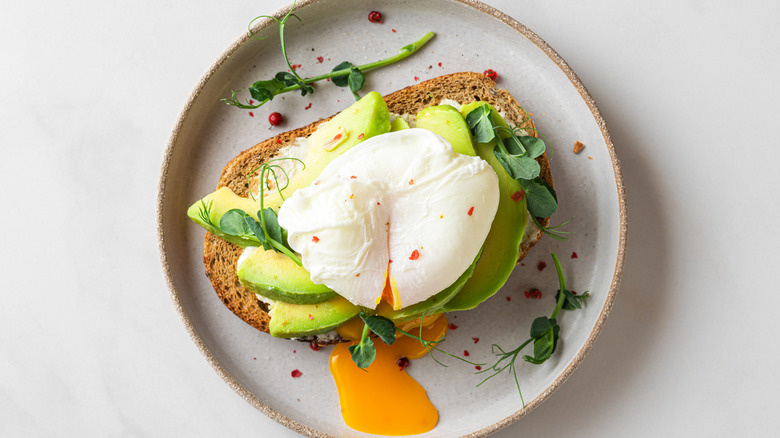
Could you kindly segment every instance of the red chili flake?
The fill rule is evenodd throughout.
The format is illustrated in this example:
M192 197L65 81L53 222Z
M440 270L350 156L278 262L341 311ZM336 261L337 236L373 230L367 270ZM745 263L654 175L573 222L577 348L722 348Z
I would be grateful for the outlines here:
M360 273L356 274L356 277L359 277L360 275Z
M506 296L506 301L509 301L507 302L511 301L511 297L510 296Z
M479 371L480 369L481 371L482 367L478 365L477 366L476 364L475 369Z
M414 80L417 81L419 81L420 78L418 76L414 76Z
M297 369L296 369L291 372L291 376L294 378L298 378L302 376L302 372Z
M464 350L463 354L465 357L469 357L470 355L468 351L466 350Z
M397 32L396 29L391 29L393 33L396 33Z
M296 352L296 350L293 350L294 355Z
M515 202L519 202L524 196L524 191L520 190L521 191L516 191L511 197Z
M569 291L574 295L577 295L577 292L572 290L573 291Z
M449 323L448 326L449 329L451 330L455 330L459 327L458 326L452 323Z
M547 266L545 262L543 261L539 261L537 265L537 269L540 271L543 271L546 267Z
M314 318L310 313L308 316L310 320L313 320Z
M318 243L320 240L317 236L313 236L312 238L312 242L314 243Z
M410 179L408 183L409 185L413 185L414 183L414 179Z
M302 64L292 64L291 66L293 71L295 71L302 66L300 65Z
M526 290L524 293L525 297L531 299L539 299L542 297L542 293L539 289L533 288L529 290Z
M439 62L438 65L440 67L442 67L442 62Z
M274 112L269 115L269 119L268 119L270 124L276 126L280 125L284 120L283 116L278 112Z
M467 214L468 216L472 216L474 209L473 205L468 211Z
M253 112L248 112L248 113L250 117L254 117L254 116Z
M379 202L377 202L377 205L381 205L381 203Z
M315 351L319 351L321 349L320 345L315 342L310 342L309 346L310 346L311 349Z
M336 141L340 139L341 139L342 135L343 134L339 133L333 137L333 140ZM311 105L312 104L308 105L311 106Z
M498 76L497 72L491 69L490 69L483 71L483 74L495 82Z
M303 109L307 110L311 108L312 104L311 102Z
M572 252L571 257L573 259L579 258L578 257L578 256L576 252Z
M350 179L356 179L357 177L353 175L354 176L350 176Z
M331 81L330 78L326 78L326 81L330 82Z
M248 102L250 106L251 105L252 105L254 101L251 99L250 98Z
M381 23L383 18L381 13L377 11L371 11L368 15L368 21L372 23Z
M410 360L404 356L401 356L396 362L396 363L400 368L401 369L407 368L410 364Z
M255 357L253 357L253 360L257 360L257 358Z
M364 133L360 133L362 134L359 134L358 139L359 140L363 138L364 138L365 134L364 136Z
M315 59L317 59L318 63L323 63L324 59L322 56L319 56Z
M277 144L281 144L281 140L279 139L277 139Z
M475 344L479 342L479 338L477 337L472 337L473 340Z
M319 185L321 181L319 180L318 180L314 182L314 185Z
M419 259L419 251L415 249L411 254L409 258L411 260L415 260Z
M389 259L389 263L392 263L394 261L391 259Z

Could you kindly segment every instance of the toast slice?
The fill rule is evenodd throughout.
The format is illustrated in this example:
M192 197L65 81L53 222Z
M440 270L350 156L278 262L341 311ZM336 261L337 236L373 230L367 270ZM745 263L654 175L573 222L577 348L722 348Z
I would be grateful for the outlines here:
M414 114L427 107L437 105L445 98L463 104L478 100L488 102L500 112L507 123L526 129L529 134L536 135L533 122L510 93L497 87L493 81L479 73L463 72L437 77L389 94L385 98L390 114ZM231 311L244 321L259 330L268 332L270 319L267 305L259 300L255 294L242 286L236 274L236 265L243 249L210 233L205 236L203 258L207 276L218 296ZM217 188L228 187L240 196L249 196L246 174L274 156L283 147L294 143L296 138L309 136L320 124L328 118L294 130L288 131L268 139L241 153L226 165L221 174ZM542 236L541 230L536 229L522 241L518 264ZM545 154L537 158L541 168L541 178L553 186L553 181L547 156ZM323 344L337 342L338 338L323 338L309 337L300 340L313 341ZM549 218L536 218L544 226L549 225Z

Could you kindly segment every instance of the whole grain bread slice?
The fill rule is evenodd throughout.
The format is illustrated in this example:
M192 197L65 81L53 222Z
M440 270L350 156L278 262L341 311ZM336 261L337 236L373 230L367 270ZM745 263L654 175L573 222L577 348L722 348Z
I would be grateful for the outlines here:
M498 88L494 82L482 74L470 72L461 72L434 78L389 94L384 98L391 113L412 115L429 106L438 105L444 98L463 104L478 100L488 102L502 113L507 123L523 128L531 135L537 135L533 122L509 92ZM267 332L270 319L267 305L259 300L255 294L242 286L236 274L236 265L243 249L208 232L205 237L203 258L207 276L218 296L231 311L244 321L259 330ZM249 189L246 176L250 171L274 156L283 147L294 143L296 138L309 136L319 124L331 117L270 138L241 153L227 164L222 171L217 188L228 187L240 196L249 196ZM518 264L541 238L542 232L538 229L522 242ZM548 159L545 153L537 159L541 168L541 178L553 186L553 181ZM549 218L537 218L542 225L549 225ZM315 338L306 338L307 341L326 342Z

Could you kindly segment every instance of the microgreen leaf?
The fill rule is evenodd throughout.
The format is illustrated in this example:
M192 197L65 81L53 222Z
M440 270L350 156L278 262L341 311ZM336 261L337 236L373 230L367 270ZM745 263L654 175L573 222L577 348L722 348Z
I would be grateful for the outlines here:
M369 335L370 330L368 325L364 325L360 341L356 344L348 347L353 361L359 368L364 369L369 367L376 357L376 349Z
M488 104L484 103L475 108L467 114L466 119L467 124L474 134L476 143L487 143L493 140L496 136L492 116L492 110Z
M356 93L361 90L364 84L365 80L363 73L357 68L353 66L350 70L348 81L349 87L357 101L361 97Z
M532 136L527 135L523 136L518 136L514 135L510 138L515 139L521 143L524 147L526 151L527 156L531 158L536 158L542 155L546 151L546 146L543 140Z
M509 175L515 180L528 179L532 179L538 176L540 172L540 166L536 160L530 157L510 154L506 153L502 150L501 146L497 144L494 148L494 154Z
M252 232L266 250L272 249L269 241L267 240L260 223L257 222L252 216L246 215L243 219L246 225Z
M348 347L352 359L358 367L363 369L367 368L372 364L376 357L376 349L370 337L366 337L357 344Z
M386 344L391 345L394 343L396 338L395 333L395 325L390 319L376 315L367 315L363 312L360 312L360 317L373 333L374 333L383 340Z
M540 178L536 178L532 180L519 180L520 184L525 192L529 212L536 217L550 217L557 209L558 204L554 190Z
M344 87L348 86L350 73L340 75L331 77L331 82L335 85L340 87ZM333 68L332 73L340 71L349 69L351 71L354 66L353 64L347 61L339 63L336 67Z
M261 101L272 100L275 95L285 86L284 83L275 78L267 81L258 81L252 84L252 85L249 89L252 98Z
M586 292L582 295L575 295L570 291L565 289L562 291L558 290L555 297L556 301L560 298L561 291L564 295L564 301L562 307L563 310L573 310L582 308L582 304L586 299L590 297L590 293Z
M265 222L266 229L268 234L270 238L278 242L283 243L282 229L278 222L277 214L272 208L268 207L263 210L262 212ZM258 212L258 216L261 214Z
M530 336L533 338L537 338L542 336L546 332L552 329L556 325L556 321L549 318L545 316L540 316L535 319L532 323L530 330Z
M232 209L225 213L220 220L219 227L223 233L233 236L242 237L247 237L254 236L254 231L243 218L248 217L253 220L247 213L239 209Z

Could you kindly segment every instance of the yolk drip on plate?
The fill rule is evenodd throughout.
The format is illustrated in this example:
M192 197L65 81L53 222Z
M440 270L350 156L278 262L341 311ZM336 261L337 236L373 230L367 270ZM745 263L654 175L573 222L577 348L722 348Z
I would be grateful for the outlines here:
M424 356L428 351L418 340L399 334L392 345L388 345L378 339L373 340L376 350L376 360L365 370L358 368L351 358L347 343L341 343L333 349L330 359L330 368L338 390L343 418L349 427L362 432L384 435L411 435L423 433L433 429L438 421L438 412L429 400L423 387L406 373L405 369L396 363L401 357L416 359ZM422 338L428 340L440 339L446 334L448 326L446 318L441 316L422 330ZM408 332L420 336L419 329L411 328Z

